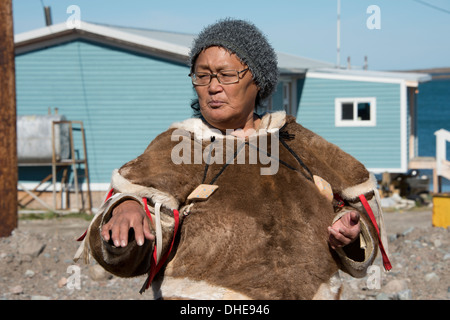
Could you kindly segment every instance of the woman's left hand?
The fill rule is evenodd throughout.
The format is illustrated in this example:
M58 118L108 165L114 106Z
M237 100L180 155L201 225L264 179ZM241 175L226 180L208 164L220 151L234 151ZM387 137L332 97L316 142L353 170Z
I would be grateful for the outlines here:
M353 242L358 238L360 231L360 213L356 211L350 211L345 214L331 226L328 227L329 239L330 246L334 249L347 245Z

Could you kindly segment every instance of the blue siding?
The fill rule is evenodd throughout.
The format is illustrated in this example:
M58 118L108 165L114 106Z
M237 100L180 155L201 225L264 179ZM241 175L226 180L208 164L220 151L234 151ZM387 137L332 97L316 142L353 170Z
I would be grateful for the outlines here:
M280 82L278 83L276 89L272 95L271 100L272 98L272 106L271 111L274 111L283 110L283 85L282 81L278 81Z
M190 117L192 113L190 103L194 93L188 75L189 71L187 66L106 46L83 41L75 41L23 54L16 56L17 115L47 114L49 107L59 109L59 114L65 115L68 120L82 120L86 131L90 177L92 183L108 183L113 169L120 167L125 162L138 156L157 135L168 128L171 123ZM78 140L77 144L81 149L81 144Z
M400 111L400 84L355 81L306 78L304 83L297 115L297 121L307 128L315 132L352 155L370 169L391 168L401 168ZM341 97L376 97L376 127L335 127L335 98Z

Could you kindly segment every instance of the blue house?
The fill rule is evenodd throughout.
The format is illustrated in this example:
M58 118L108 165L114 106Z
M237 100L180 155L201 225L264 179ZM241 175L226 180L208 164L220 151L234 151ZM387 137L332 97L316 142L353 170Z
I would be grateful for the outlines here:
M150 141L176 121L192 116L190 103L194 96L187 63L189 48L195 35L112 26L82 22L78 28L67 28L65 23L50 26L16 35L16 77L17 115L45 115L56 110L67 119L82 121L86 132L86 144L91 191L104 193L108 187L112 170L142 153ZM365 70L339 69L329 63L278 53L280 78L277 90L260 111L283 110L296 117L298 122L349 152L366 165L374 173L407 171L417 154L417 141L415 123L415 102L419 83L432 79L427 74L379 72ZM19 166L20 184L32 189L49 170L49 166ZM94 207L100 204L94 200Z
M344 70L327 68L308 71L303 84L301 97L297 112L297 120L307 127L311 128L328 140L336 144L365 164L372 172L377 173L389 172L394 173L406 172L410 167L410 162L417 158L417 139L415 123L416 94L419 83L432 79L427 75L386 72L379 72L364 70Z

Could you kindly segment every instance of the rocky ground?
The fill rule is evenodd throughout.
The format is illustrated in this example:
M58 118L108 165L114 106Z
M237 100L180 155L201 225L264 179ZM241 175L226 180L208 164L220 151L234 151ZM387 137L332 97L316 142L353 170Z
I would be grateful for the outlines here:
M18 227L10 237L0 238L0 300L54 300L95 299L110 300L121 299L152 300L151 292L147 292L142 295L138 292L146 277L123 279L107 274L95 262L88 265L73 262L72 258L79 245L74 239L83 233L89 222L83 218L54 217L39 220L20 219ZM343 273L345 288L344 294L347 299L362 300L379 300L394 299L417 300L450 300L450 228L432 227L431 222L431 209L416 209L405 211L385 212L385 219L390 241L389 246L393 268L392 272L386 273L381 268L381 259L377 257L377 263L368 276L357 280Z
M357 300L450 300L450 228L433 227L431 223L432 212L427 210L423 211L412 210L405 212L385 212L385 220L389 238L390 259L393 269L389 272L385 272L382 267L381 256L377 257L375 267L369 273L367 277L360 279L356 279L344 274L346 298Z

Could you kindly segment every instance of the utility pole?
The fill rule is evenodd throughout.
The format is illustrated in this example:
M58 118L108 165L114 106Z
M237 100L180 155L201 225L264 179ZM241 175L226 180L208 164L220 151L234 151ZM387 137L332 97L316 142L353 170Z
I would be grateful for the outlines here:
M0 237L8 237L17 226L17 185L18 179L16 133L16 105L15 82L15 62L13 25L12 4L12 0L1 0L0 3Z

